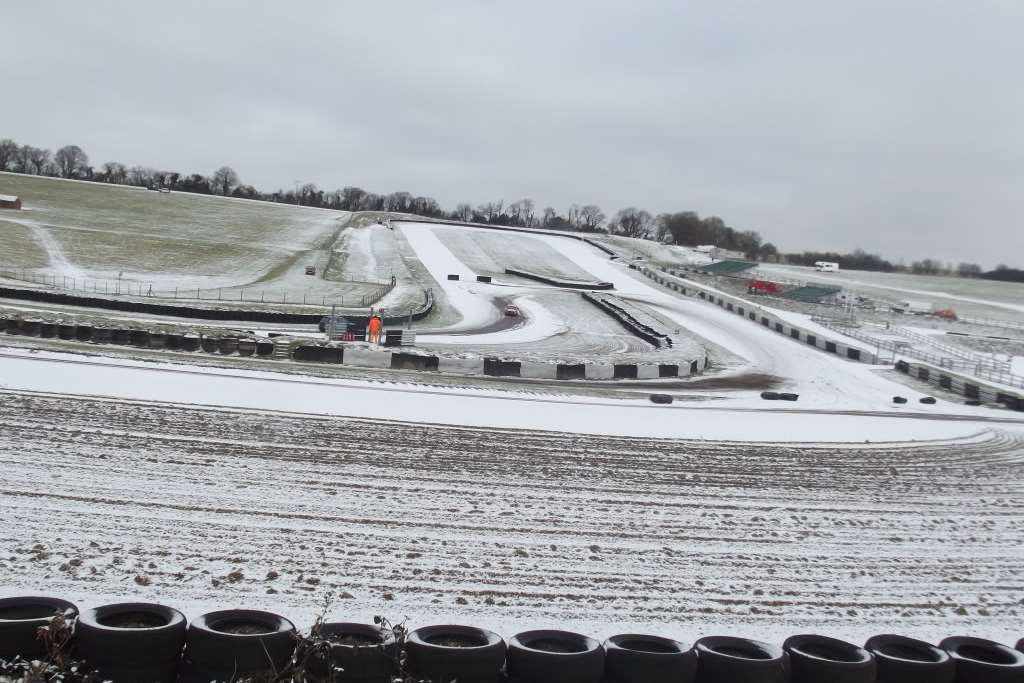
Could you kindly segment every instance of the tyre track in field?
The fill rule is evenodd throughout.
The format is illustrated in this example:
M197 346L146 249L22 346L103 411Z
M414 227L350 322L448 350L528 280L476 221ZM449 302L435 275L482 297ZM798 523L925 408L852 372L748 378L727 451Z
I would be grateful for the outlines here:
M0 584L78 595L132 596L178 604L248 604L282 610L312 611L325 590L352 597L339 601L346 614L438 615L457 611L465 621L497 624L533 620L546 623L708 623L756 633L777 626L835 632L855 623L878 630L995 632L1024 615L1024 446L1020 437L997 429L960 442L850 447L731 444L603 437L287 416L6 393L0 395Z

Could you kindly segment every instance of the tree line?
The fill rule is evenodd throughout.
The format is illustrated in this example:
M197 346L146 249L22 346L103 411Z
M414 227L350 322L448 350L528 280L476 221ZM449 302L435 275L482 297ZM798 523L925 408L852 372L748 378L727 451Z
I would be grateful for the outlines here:
M540 210L530 197L507 203L501 199L480 204L458 203L452 211L444 210L435 199L403 191L379 194L352 186L329 191L308 183L267 193L241 181L236 170L224 165L209 176L197 173L187 174L144 166L129 166L113 160L93 167L86 152L78 145L67 145L54 152L4 138L0 143L0 170L26 174L86 180L113 184L251 199L348 211L374 211L410 214L433 218L498 225L596 233L601 232L635 238L657 239L663 242L688 246L707 244L743 253L753 258L778 254L773 244L763 244L758 232L733 229L717 216L702 218L690 211L657 215L632 207L622 209L610 217L596 204L572 204L564 213L550 206Z
M838 261L845 269L889 272L904 271L920 274L951 274L969 277L1024 281L1020 271L1003 266L986 273L976 263L944 264L932 259L897 265L859 249L847 254L823 252L782 253L756 231L733 228L716 216L703 217L692 211L657 214L633 207L623 208L609 218L597 204L573 204L563 213L550 206L539 210L529 197L506 204L503 199L480 204L458 203L453 211L445 211L435 199L403 191L381 194L350 186L329 191L310 183L266 193L242 182L235 169L224 165L208 176L198 173L189 174L111 161L94 168L83 148L68 144L55 152L30 145L20 145L10 138L0 140L0 171L64 178L266 201L346 211L374 211L411 214L431 218L498 225L610 234L690 247L708 245L743 254L746 258L809 265L817 261Z

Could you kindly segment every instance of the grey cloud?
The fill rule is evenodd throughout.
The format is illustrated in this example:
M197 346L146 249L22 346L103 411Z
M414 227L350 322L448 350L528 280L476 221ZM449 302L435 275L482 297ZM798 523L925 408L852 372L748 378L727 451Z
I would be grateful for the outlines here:
M52 148L72 141L83 146L96 164L110 159L206 173L227 162L246 180L264 189L290 186L296 179L331 188L354 184L376 191L408 190L433 196L446 205L530 196L541 206L597 202L608 212L632 204L656 212L687 209L720 215L736 227L758 230L785 249L863 247L896 258L931 256L946 260L1010 261L1024 204L1024 132L1018 70L1024 55L1017 29L1024 19L1021 3L984 0L968 3L783 0L772 3L594 2L180 3L158 6L111 2L15 4L5 9L5 98L0 135Z

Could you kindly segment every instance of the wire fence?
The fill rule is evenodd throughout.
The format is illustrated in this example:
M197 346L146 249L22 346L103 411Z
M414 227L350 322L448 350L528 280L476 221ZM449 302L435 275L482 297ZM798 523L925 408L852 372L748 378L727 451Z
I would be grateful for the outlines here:
M1015 375L1007 369L975 360L947 355L942 355L921 349L904 342L877 338L847 325L838 324L834 319L815 316L812 320L829 329L849 337L860 340L877 348L881 357L881 350L891 352L893 360L898 356L907 356L943 368L962 371L979 379L985 379L1018 388L1024 388L1024 376Z
M21 269L0 269L0 278L27 283L37 286L78 294L111 297L134 297L175 300L330 306L335 305L352 308L365 308L378 302L394 289L396 282L370 282L354 280L329 281L333 284L346 284L351 286L352 291L348 293L325 293L306 290L269 290L251 287L206 288L196 287L155 287L154 283L136 280L83 278L69 276L41 274Z

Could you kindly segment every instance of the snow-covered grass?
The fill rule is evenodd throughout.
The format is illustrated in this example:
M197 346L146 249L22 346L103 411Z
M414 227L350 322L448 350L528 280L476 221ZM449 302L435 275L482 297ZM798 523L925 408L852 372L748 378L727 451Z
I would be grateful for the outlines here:
M0 267L45 267L55 274L115 280L121 272L124 279L173 284L188 287L225 287L252 283L281 269L300 254L325 246L337 229L343 213L313 208L181 193L164 194L135 188L89 183L71 183L55 179L0 173L0 193L20 195L24 211L0 213L5 249L0 254ZM40 249L50 256L45 263L40 257Z

